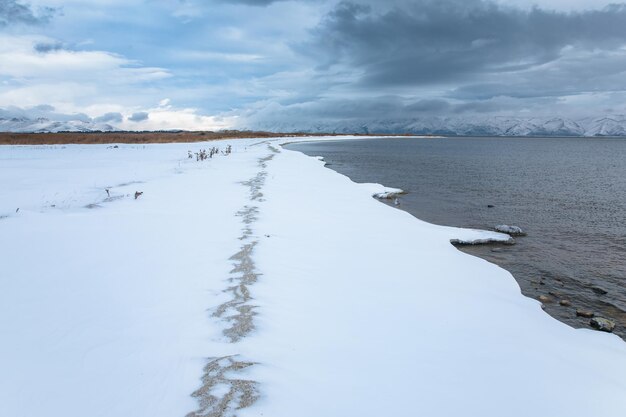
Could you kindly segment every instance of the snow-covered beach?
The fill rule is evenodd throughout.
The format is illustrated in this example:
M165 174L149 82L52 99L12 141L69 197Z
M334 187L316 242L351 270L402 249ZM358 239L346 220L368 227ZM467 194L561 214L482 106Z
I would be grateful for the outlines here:
M0 147L0 247L2 271L0 293L0 393L0 415L13 416L206 416L417 416L626 416L626 344L615 335L568 327L545 314L537 301L522 296L515 280L506 270L456 250L450 240L508 239L507 235L431 225L376 201L372 196L390 190L378 184L358 184L324 167L323 161L280 148L282 140L252 139L189 144ZM234 152L199 161L186 155L217 145L222 151L230 144Z

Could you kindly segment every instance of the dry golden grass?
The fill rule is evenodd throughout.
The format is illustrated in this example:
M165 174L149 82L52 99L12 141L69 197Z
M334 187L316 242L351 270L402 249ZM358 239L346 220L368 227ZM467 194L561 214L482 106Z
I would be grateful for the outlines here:
M209 132L121 132L73 132L51 133L18 133L0 132L0 145L42 145L65 144L110 144L114 143L135 144L160 143L181 143L207 141L221 139L277 137L292 137L309 136L305 134L290 134L248 131L234 131Z

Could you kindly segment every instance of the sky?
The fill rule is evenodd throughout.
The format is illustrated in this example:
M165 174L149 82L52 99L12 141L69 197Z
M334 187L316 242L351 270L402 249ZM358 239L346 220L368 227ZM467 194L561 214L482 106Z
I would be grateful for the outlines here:
M333 124L348 120L427 118L431 117L554 116L577 118L626 113L626 5L595 0L499 0L361 0L347 1L325 0L0 0L0 116L44 117L57 120L81 120L107 123L129 130L253 128L315 120Z

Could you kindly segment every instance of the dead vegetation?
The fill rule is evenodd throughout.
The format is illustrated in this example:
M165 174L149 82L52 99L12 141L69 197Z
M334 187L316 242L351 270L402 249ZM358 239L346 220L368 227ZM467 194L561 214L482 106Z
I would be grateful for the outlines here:
M202 149L197 152L193 153L189 150L187 154L188 159L193 159L195 154L196 161L203 161L208 159L212 159L214 155L219 155L220 153L225 156L231 155L232 151L232 146L228 145L225 150L220 152L220 149L217 147L212 147L207 151L206 149Z
M198 142L222 139L278 137L294 137L309 136L305 134L291 134L264 132L231 130L216 132L209 131L197 132L184 131L176 132L71 132L49 133L20 133L0 132L0 145L42 145L65 144L112 144L116 143L133 144L164 143L185 143Z

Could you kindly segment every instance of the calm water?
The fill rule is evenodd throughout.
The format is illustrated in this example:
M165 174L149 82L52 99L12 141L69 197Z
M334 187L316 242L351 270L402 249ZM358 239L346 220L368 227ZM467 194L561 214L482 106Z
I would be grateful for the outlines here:
M426 221L444 225L488 229L500 224L520 226L529 236L518 238L515 246L490 245L463 247L462 250L484 258L509 270L518 281L524 294L534 298L546 294L552 301L545 303L545 310L555 317L575 327L588 327L589 319L576 317L576 308L590 310L617 323L615 333L626 339L626 139L612 138L470 138L414 139L404 138L302 143L289 145L289 149L324 157L329 167L348 176L356 182L375 182L409 191L407 195L401 197L399 207ZM571 306L559 306L559 300L570 300Z

